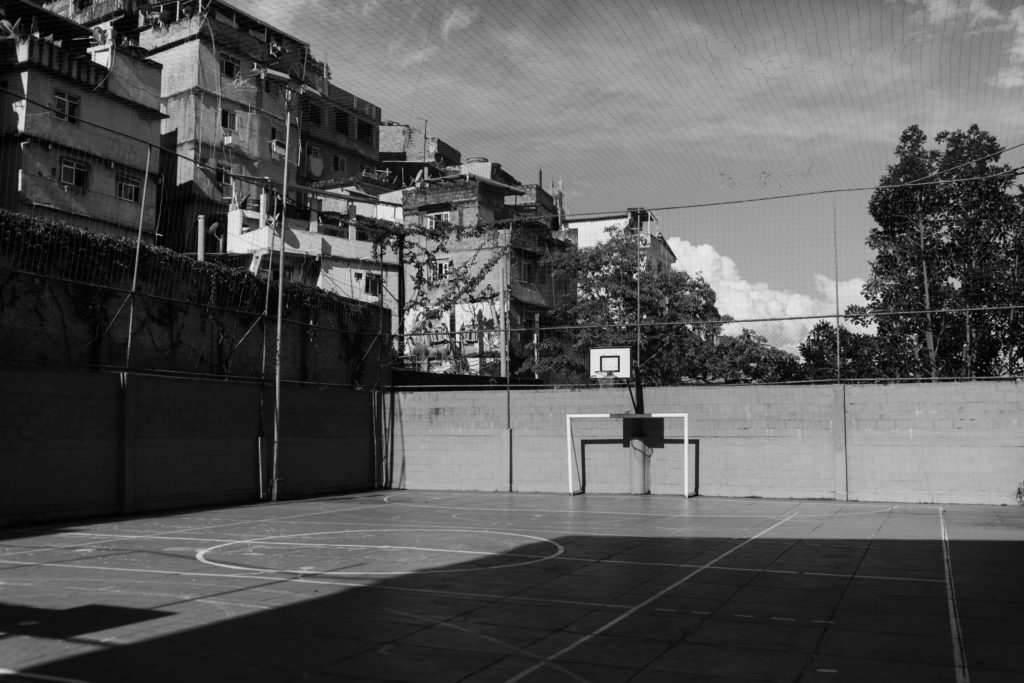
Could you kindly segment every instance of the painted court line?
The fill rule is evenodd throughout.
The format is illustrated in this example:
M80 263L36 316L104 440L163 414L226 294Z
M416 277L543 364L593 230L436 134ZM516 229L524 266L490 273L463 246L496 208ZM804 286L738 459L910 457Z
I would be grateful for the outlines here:
M208 547L196 553L195 559L201 563L233 570L237 570L285 574L328 576L401 576L412 573L408 570L398 571L313 571L251 567L223 562L218 562L208 558L207 554L227 547L241 545L260 545L281 538L293 539L305 536L314 536L332 534L371 532L379 533L390 529L347 529L338 531L325 531L296 534L270 536L259 538L239 540ZM433 532L437 531L488 534L545 543L555 548L555 552L548 556L521 555L528 558L521 561L483 567L461 567L449 569L418 569L413 573L420 574L454 573L504 569L528 565L552 559L564 553L564 547L558 543L549 539L521 534L485 529L473 529L427 528L411 529L403 528L397 530L406 531ZM477 556L507 556L504 552L489 552L450 550L439 551L435 549L404 546L369 546L376 549L393 550L428 550L446 553L465 553ZM292 540L280 545L295 545Z
M958 683L969 683L970 678L966 662L966 655L958 613L958 605L953 577L948 535L944 517L944 510L940 506L939 513L947 598L947 604L949 615L956 681Z
M569 645L511 678L507 679L507 683L512 683L523 679L539 669L546 664L573 650L594 637L604 632L648 605L659 599L698 574L741 548L796 517L798 513L793 513L788 517L778 522L736 545L710 561L618 616L592 632L584 635Z
M540 655L537 655L505 641L482 633L478 631L462 627L452 623L402 611L390 609L385 611L417 619L438 626L449 628L503 646L513 653L518 654L530 659L541 659ZM569 670L556 664L552 664L552 667L565 674L571 678L582 683L588 683L587 679L581 677Z
M0 668L0 678L11 677L15 677L19 680L23 680L42 681L52 683L90 683L81 679L74 679L70 678L21 672L4 668Z
M371 578L365 582L345 581L333 579L319 579L290 575L269 577L267 573L255 573L241 574L218 572L181 571L123 567L116 567L76 564L11 561L0 560L0 565L11 565L23 567L43 567L55 569L87 571L102 573L124 573L155 574L167 577L223 579L236 579L269 585L293 583L308 585L334 586L344 588L369 588L380 590L494 601L500 600L513 602L605 608L626 610L633 606L629 605L590 601L581 601L535 597L395 586L376 583Z

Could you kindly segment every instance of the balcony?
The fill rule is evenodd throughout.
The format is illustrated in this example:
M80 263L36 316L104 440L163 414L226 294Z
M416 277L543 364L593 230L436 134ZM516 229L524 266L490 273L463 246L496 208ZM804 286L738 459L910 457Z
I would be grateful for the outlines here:
M59 47L50 42L37 38L31 37L23 42L11 41L0 42L0 64L35 67L49 70L60 75L77 81L88 87L98 88L108 73L108 69L97 64L86 54L73 52Z

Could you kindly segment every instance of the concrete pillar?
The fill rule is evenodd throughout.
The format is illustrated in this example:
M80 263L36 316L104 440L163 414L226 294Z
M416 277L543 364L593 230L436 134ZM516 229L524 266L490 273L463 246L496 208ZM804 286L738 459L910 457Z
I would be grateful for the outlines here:
M833 391L833 407L832 411L835 495L835 500L843 501L848 500L847 457L846 424L846 385L836 385Z
M650 494L650 458L654 451L640 438L635 438L630 441L629 459L630 463L630 494Z

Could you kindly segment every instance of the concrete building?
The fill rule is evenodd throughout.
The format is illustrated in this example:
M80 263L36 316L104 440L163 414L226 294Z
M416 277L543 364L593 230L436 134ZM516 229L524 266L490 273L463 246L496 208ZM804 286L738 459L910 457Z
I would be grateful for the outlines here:
M372 231L378 220L402 224L402 205L384 203L372 197L341 191L319 190L306 219L289 217L285 223L284 238L284 280L304 282L351 299L377 304L393 313L402 310L402 268L397 256L392 249L375 250ZM228 254L247 255L249 260L240 264L258 276L277 280L280 249L278 221L268 211L270 192L262 192L257 204L259 209L233 209L228 211L225 250ZM389 333L396 334L399 328L396 315L391 315Z
M161 67L130 46L115 46L104 33L91 31L26 0L1 0L5 21L0 42L0 204L9 210L63 220L80 227L119 236L135 235L142 224L144 240L154 240L158 197Z
M298 168L298 181L303 184L317 186L334 186L350 179L374 173L378 164L378 138L381 116L380 108L328 82L318 93L308 92L300 96L300 121L301 158Z
M265 187L284 180L286 141L288 144L289 215L306 221L309 201L298 184L312 184L375 170L380 109L330 84L330 67L314 58L308 43L245 11L245 3L218 0L55 0L47 4L83 25L105 32L118 44L137 45L164 67L160 93L161 107L167 117L162 126L164 192L160 216L162 244L181 251L197 251L199 215L207 217L206 225L226 225L228 210L254 204ZM290 140L285 129L288 110L293 128ZM280 213L272 201L270 213Z
M398 187L408 187L421 177L442 177L448 169L460 167L462 162L460 151L448 143L437 137L427 137L425 132L415 127L388 121L381 124L379 145L380 155L380 167L386 171Z
M562 230L565 237L581 248L591 247L606 241L610 230L621 231L639 236L643 243L643 257L657 273L670 269L676 260L676 256L661 233L652 233L650 226L652 222L656 223L657 219L652 212L640 207L623 212L581 217L567 217L562 222Z
M405 350L409 364L422 370L455 371L497 376L506 375L523 361L528 352L526 345L538 335L543 317L552 308L557 288L542 257L551 250L564 248L565 243L556 237L557 221L541 209L552 203L551 197L537 186L525 187L495 164L477 158L456 169L458 173L427 179L403 192L405 224L413 235L417 228L448 224L455 226L487 226L480 235L449 243L447 252L436 258L425 278L426 298L431 303L445 302L452 293L452 278L475 279L482 273L471 289L452 302L445 314L432 320L424 317L425 310L407 310ZM410 238L423 252L432 252L434 244L423 236ZM407 272L407 288L418 286Z

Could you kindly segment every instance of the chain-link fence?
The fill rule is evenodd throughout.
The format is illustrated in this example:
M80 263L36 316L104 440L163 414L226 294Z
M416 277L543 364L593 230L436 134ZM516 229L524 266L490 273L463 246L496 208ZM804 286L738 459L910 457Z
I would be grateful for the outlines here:
M641 378L649 384L877 381L1024 377L1024 205L1012 184L1018 172L983 135L969 132L916 155L904 151L876 187L601 214L557 215L540 206L541 187L532 190L536 205L487 206L456 201L430 203L422 186L406 190L424 195L425 210L412 201L388 206L388 217L353 215L347 197L304 187L301 203L284 212L275 203L272 184L237 172L238 148L225 143L191 156L157 144L153 120L97 122L88 100L60 90L42 102L9 82L0 89L7 113L21 111L22 141L3 149L5 167L21 166L19 187L5 183L3 200L19 214L8 214L0 248L0 292L4 309L0 343L4 360L266 378L280 338L285 379L346 384L375 383L385 368L399 370L402 382L461 385L466 382L589 385L588 349L631 346ZM288 263L288 278L327 283L346 298L317 294L297 286L286 294L280 336L276 324L277 277L272 247L228 254L226 205L242 211L268 188L271 199L260 219L277 217L277 225L240 226L280 240L280 225L292 217L302 263ZM304 235L320 240L345 240L352 254L302 253ZM156 248L154 243L197 255L202 244L215 265ZM68 141L75 136L109 141L91 153ZM92 235L46 228L55 216ZM29 231L25 215L43 220ZM45 50L30 40L25 50Z
M948 185L942 209L928 214L919 208L918 187L908 186L903 197L881 210L878 205L890 188L881 187L822 196L651 211L651 220L632 224L624 217L594 244L583 246L570 215L558 233L533 232L522 218L494 224L506 236L491 248L502 252L490 275L494 282L489 294L473 293L433 315L428 329L411 327L404 336L402 366L436 374L435 385L446 385L445 376L467 374L552 385L590 385L588 349L630 346L645 384L698 384L953 380L1021 377L1024 373L1024 218L1017 194L993 190L988 172ZM660 268L653 247L661 243L671 251L671 268ZM958 201L965 206L958 212L947 208Z
M107 368L260 379L274 376L278 335L276 283L259 280L247 271L219 264L197 262L183 255L144 246L139 250L137 278L134 247L131 241L101 236L15 214L0 213L0 356L5 362L74 367ZM388 343L389 313L371 305L331 297L309 286L285 285L280 335L281 377L285 380L377 387L381 381L380 372L390 364L391 351Z

